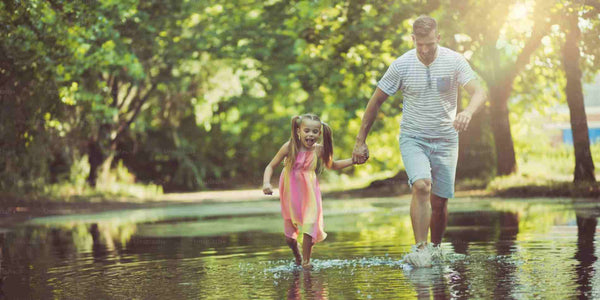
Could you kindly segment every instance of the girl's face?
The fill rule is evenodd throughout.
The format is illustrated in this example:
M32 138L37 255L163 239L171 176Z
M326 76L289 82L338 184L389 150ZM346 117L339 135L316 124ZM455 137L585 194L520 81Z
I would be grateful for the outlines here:
M317 141L321 133L320 129L322 124L318 121L307 119L302 120L300 128L298 128L297 132L299 139L304 147L309 149L313 147Z

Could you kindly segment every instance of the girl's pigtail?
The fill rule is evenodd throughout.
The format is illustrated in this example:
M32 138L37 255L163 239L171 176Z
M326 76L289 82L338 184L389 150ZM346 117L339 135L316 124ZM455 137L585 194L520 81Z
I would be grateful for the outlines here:
M323 133L323 160L325 165L329 168L331 168L333 161L333 144L332 131L328 124L323 122L322 121Z
M299 127L301 120L301 116L293 116L291 124L291 135L289 145L289 149L287 157L286 156L285 166L288 171L291 171L297 155L300 143L297 131Z

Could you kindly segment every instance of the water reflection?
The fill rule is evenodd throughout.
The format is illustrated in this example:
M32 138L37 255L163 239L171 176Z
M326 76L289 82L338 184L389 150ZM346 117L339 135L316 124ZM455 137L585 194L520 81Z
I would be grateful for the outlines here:
M4 233L0 233L0 299L5 299L4 286L4 281L5 279L4 270L2 266L3 264L3 255L4 249L3 251L4 245L5 235Z
M450 242L455 252L476 257L482 252L492 255L491 259L482 261L475 269L469 260L456 262L453 266L455 270L450 278L450 284L453 288L454 296L467 297L475 296L472 289L473 282L478 280L495 282L489 291L485 291L485 295L498 299L512 298L511 294L517 281L515 277L516 266L511 260L503 259L495 259L510 256L515 250L516 239L519 232L519 213L508 211L472 211L468 212L458 212L450 215L447 233L445 237L446 241ZM471 252L468 247L479 247ZM485 249L481 249L481 245L486 245ZM437 296L448 295L444 293Z
M516 239L519 231L519 215L516 213L506 212L502 212L499 217L498 221L499 229L499 234L495 244L496 255L500 257L510 256L515 250ZM496 263L493 270L498 278L497 284L494 289L494 299L507 299L512 297L511 293L514 289L514 285L517 281L515 274L517 269L517 265L512 263L507 263L506 259Z
M468 249L471 244L475 242L486 242L491 241L495 242L498 253L502 255L510 253L519 230L519 218L518 214L514 212L499 211L474 211L470 212L460 212L452 213L448 223L448 227L445 239L451 243L456 253L467 254L469 253Z
M131 218L120 212L111 214L46 218L0 232L0 297L15 298L133 298L163 297L176 298L253 298L324 299L340 297L349 298L404 298L408 297L441 299L456 298L515 298L548 297L552 298L595 297L594 285L599 280L595 274L595 235L600 208L594 203L581 203L538 201L456 201L451 205L448 230L442 244L454 257L430 269L403 270L401 260L412 242L408 203L384 199L380 200L338 200L324 206L328 239L314 251L318 269L311 272L287 270L292 260L281 233L281 223L275 210L271 215L260 214L261 207L272 210L273 202L257 203L246 213L241 204L211 205L206 212L200 207L139 211ZM281 268L286 272L271 272L272 268Z
M433 299L450 299L451 297L449 286L449 280L446 278L452 278L457 276L449 267L442 265L436 265L431 268L417 268L406 272L406 276L410 283L414 286L416 293L417 299L431 299L433 295Z
M596 262L597 258L595 254L595 236L597 224L598 223L597 219L600 214L599 210L580 210L577 210L576 223L577 221L577 250L574 257L579 263L576 267L577 280L576 281L578 285L577 287L578 297L581 299L593 298L593 279L595 271L594 264Z
M327 287L323 277L318 275L313 276L312 271L296 269L292 273L287 295L287 299L291 299L295 300L300 299L316 299L320 300L329 299ZM304 293L304 297L302 296L302 292Z

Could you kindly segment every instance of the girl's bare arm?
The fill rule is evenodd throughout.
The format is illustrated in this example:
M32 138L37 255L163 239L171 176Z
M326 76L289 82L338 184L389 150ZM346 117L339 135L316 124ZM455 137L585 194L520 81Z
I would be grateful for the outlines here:
M354 165L352 158L348 159L340 160L336 160L332 161L331 167L325 166L329 168L327 169L338 170ZM322 145L320 147L319 152L322 158L324 154Z
M332 165L330 169L335 170L339 170L353 165L354 164L352 160L352 158L348 159L340 160L333 161Z
M272 195L272 189L270 183L274 168L281 163L282 160L287 156L288 152L288 146L289 142L286 142L280 149L265 169L263 179L263 191L265 194Z

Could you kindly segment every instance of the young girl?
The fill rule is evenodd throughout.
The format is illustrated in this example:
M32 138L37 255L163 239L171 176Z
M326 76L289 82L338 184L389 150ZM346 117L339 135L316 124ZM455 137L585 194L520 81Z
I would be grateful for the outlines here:
M318 160L329 169L337 170L353 165L352 159L333 161L333 148L332 133L330 127L313 114L292 117L292 127L290 140L283 145L264 171L263 190L265 194L272 195L272 190L270 182L274 168L285 158L285 167L280 176L279 187L281 211L284 222L284 229L287 243L293 252L296 265L302 264L303 268L311 269L310 258L313 245L325 239L327 235L323 230L323 221L320 191L316 173ZM302 255L301 257L297 241L299 231L303 234ZM323 132L323 145L316 143Z

